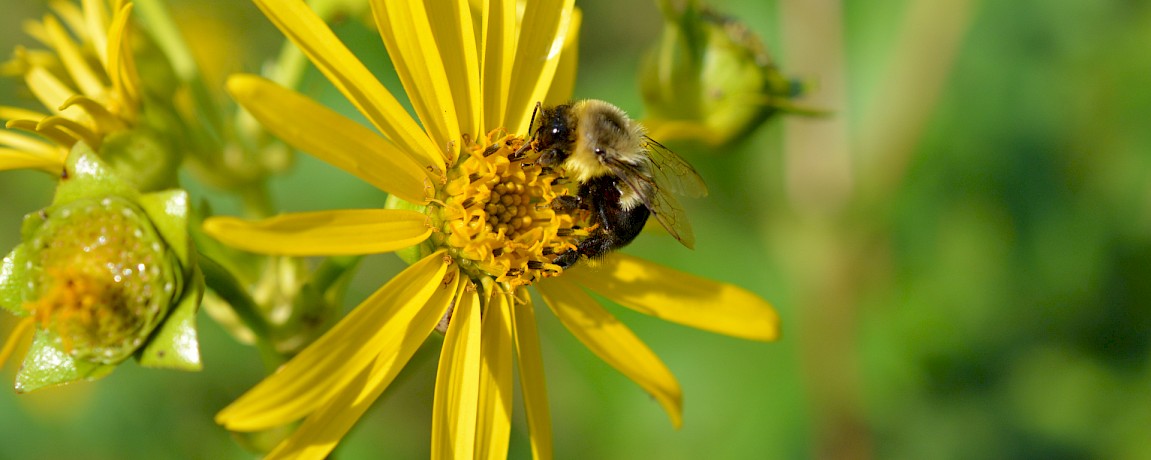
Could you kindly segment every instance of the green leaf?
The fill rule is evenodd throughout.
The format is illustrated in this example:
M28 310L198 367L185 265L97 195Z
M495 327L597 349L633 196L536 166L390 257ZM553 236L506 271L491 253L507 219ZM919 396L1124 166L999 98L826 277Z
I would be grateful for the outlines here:
M180 302L161 325L158 330L138 355L139 364L146 367L170 368L189 371L198 371L203 368L200 358L195 320L197 311L204 292L204 277L198 269L194 271L191 288L186 290Z
M23 308L24 299L23 292L28 282L26 269L27 265L27 251L22 243L19 245L0 262L0 306L18 316L26 316L30 313Z
M42 330L37 332L16 379L15 390L19 393L25 393L48 386L64 384L84 380L90 381L101 378L111 373L116 366L77 360L55 347L48 332Z
M394 252L402 260L410 265L415 263L436 250L431 238L427 238L423 243L395 251ZM398 209L415 211L422 213L426 212L426 206L411 203L393 195L389 195L386 200L385 205L385 209Z

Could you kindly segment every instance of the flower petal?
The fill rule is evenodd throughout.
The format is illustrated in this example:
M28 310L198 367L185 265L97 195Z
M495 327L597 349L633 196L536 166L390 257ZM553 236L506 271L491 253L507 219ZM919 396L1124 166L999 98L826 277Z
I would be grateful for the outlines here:
M428 178L427 172L410 152L399 148L369 129L296 92L256 75L235 75L228 80L227 87L232 96L267 129L297 149L307 152L362 179L380 189L413 203L427 203L424 186Z
M232 217L211 217L204 222L204 231L229 246L257 253L298 256L367 254L388 252L418 244L432 234L425 214L407 210L361 209L356 210L321 211L286 214L254 222Z
M682 425L682 392L676 379L659 358L628 328L601 306L587 293L561 276L536 284L546 303L569 330L596 355L639 385L650 394L664 407L676 429Z
M9 358L22 343L33 336L35 319L31 317L26 317L18 322L5 340L3 347L0 350L0 368L2 368Z
M529 435L534 460L550 460L553 456L550 418L542 356L534 312L529 295L525 289L520 289L514 297L513 314L513 336L519 364L521 387L529 429Z
M446 309L447 302L437 303L447 265L442 251L432 254L407 268L357 307L334 327L271 375L217 414L216 422L234 431L256 431L284 424L301 418L347 393L357 394L354 401L361 402L364 392L378 394L383 388L347 386L355 377L381 359L389 362L388 373L397 372L433 328ZM313 426L313 430L333 430L337 428L329 416L342 423L339 414L328 414L329 406L315 416L334 426ZM384 386L391 381L373 371L372 375L380 377L377 383ZM300 431L311 424L313 418L309 418ZM432 323L424 328L426 320Z
M106 53L107 57L105 70L109 77L115 93L124 99L126 105L131 106L141 97L138 92L139 84L133 55L128 38L128 25L133 4L125 2L113 16L112 23L108 30L107 35Z
M471 134L473 140L482 135L480 121L482 109L479 60L472 13L468 0L456 0L452 1L424 1L428 17L435 18L429 22L441 56L456 110L460 132Z
M504 122L510 86L512 65L515 56L516 30L516 0L489 0L487 7L482 11L481 24L482 43L481 45L483 73L482 77L484 117L482 127L503 127L508 125Z
M771 341L779 338L779 316L770 304L755 294L734 285L704 279L620 253L614 253L595 267L580 267L564 272L565 276L591 290L636 311L676 323L731 336L762 341Z
M431 459L473 459L476 445L477 411L480 372L481 342L481 325L478 293L465 289L457 299L445 337L438 366L433 407L431 441Z
M393 1L373 0L371 4L380 35L407 94L424 128L444 155L444 159L449 163L454 161L459 148L460 129L452 94L445 68L422 1ZM455 145L449 155L448 145Z
M339 40L323 21L303 1L287 1L255 0L256 4L265 14L285 35L299 46L316 66L384 135L407 151L417 154L435 169L444 171L443 147L435 144L409 115L403 107L355 56Z
M579 31L582 19L581 9L575 8L573 12L568 34L557 66L555 75L544 101L544 105L551 106L565 103L571 100L575 84L578 65Z
M275 448L265 459L325 459L339 441L390 384L422 344L464 288L464 283L459 282L462 276L457 272L445 284L439 285L425 306L410 322L389 324L388 334L381 337L400 341L398 350L386 349L373 360L371 368L359 373L354 380L305 420L291 436Z
M513 397L513 387L512 378L513 370L511 308L512 303L510 295L495 287L489 289L492 294L483 311L480 379L476 445L477 458L506 458L508 453Z
M79 120L83 115L83 111L78 107L74 107L61 111L58 106L77 94L74 91L44 68L38 67L32 67L25 75L25 81L31 91L43 105L54 113L61 113Z
M570 28L574 0L542 0L534 2L527 2L521 27L511 78L509 98L505 118L506 126L511 132L522 133L527 131L530 120L529 114L537 102L544 101L556 70L568 33L575 33Z
M102 82L96 75L82 54L79 48L57 20L51 16L46 16L44 22L45 28L56 52L67 72L83 93L94 96L101 95L104 90ZM55 102L59 104L63 100Z
M27 169L38 169L53 174L58 174L63 170L63 158L51 158L23 151L3 148L0 148L0 171L6 170Z
M105 7L107 3L97 0L82 0L82 5L83 9L80 16L84 22L82 30L92 43L94 50L100 58L100 61L106 65L108 61L107 51L106 46L108 33L106 29L108 22L107 13Z

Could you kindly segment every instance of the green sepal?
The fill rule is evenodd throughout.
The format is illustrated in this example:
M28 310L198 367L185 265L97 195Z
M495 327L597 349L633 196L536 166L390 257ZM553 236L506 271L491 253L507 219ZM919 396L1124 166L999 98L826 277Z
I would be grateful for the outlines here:
M0 262L0 306L14 315L22 317L30 314L23 308L24 298L23 293L27 284L27 251L24 244L20 244Z
M394 251L399 258L410 265L422 259L436 250L435 244L431 238L427 238L422 243ZM393 195L389 195L386 200L385 205L385 209L394 209L409 210L421 213L426 213L426 206L411 203Z
M158 136L150 130L141 127L131 130L107 135L99 152L100 156L109 168L120 173L122 180L130 183L135 189L146 192L176 187L178 181L176 172L180 162L180 156Z
M198 341L198 335L195 322L196 314L204 293L204 281L202 273L197 269L193 272L191 287L185 291L178 305L169 312L168 316L137 356L139 362L143 367L168 368L189 371L198 371L202 369Z
M144 194L138 198L137 202L150 219L153 225L172 251L174 252L182 267L191 267L191 248L188 233L188 217L189 213L188 194L183 190L177 189Z
M77 142L72 149L65 163L65 176L59 183L52 204L54 205L71 202L83 198L91 198L111 195L122 196L134 201L138 198L140 194L111 169L91 148L82 142Z
M16 393L27 393L44 387L65 384L83 380L88 381L94 380L107 376L115 369L116 365L107 365L79 360L56 348L48 332L39 329L35 335L33 342L16 377L15 389Z

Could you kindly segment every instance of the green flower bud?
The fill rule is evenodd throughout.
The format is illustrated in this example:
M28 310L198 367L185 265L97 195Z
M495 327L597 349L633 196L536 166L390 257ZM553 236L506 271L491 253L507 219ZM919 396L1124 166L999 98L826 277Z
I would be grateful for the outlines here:
M180 190L141 194L84 144L78 143L66 162L64 175L51 206L25 217L22 242L0 264L0 306L19 316L31 316L37 326L36 336L17 377L16 390L23 392L50 385L100 378L133 355L145 366L197 370L201 367L193 318L203 292L202 276L192 262L187 227L187 194Z
M144 191L150 191L167 189L177 186L177 172L181 159L161 138L147 129L139 128L107 135L100 149L100 154L103 161L118 173L119 177L129 180L134 189Z
M746 26L732 18L721 16L689 0L679 9L668 1L660 2L665 18L662 40L650 53L642 68L640 83L648 116L644 121L654 138L663 140L678 139L693 139L712 145L721 145L739 138L779 112L814 113L794 106L792 99L801 95L802 86L784 76L773 63L764 46Z

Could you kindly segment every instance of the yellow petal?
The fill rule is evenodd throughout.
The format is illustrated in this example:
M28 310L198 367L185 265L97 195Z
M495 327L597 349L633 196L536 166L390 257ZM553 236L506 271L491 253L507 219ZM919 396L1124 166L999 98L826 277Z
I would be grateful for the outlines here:
M62 0L54 0L50 2L50 7L67 25L70 30L78 36L85 37L85 19L84 14L76 4L70 1Z
M307 152L362 179L378 188L412 203L427 203L424 187L429 177L418 158L388 141L371 130L315 102L309 98L266 79L253 75L234 75L227 81L227 87L232 96L267 129L297 149Z
M582 343L603 360L635 382L656 399L666 410L674 426L678 429L682 423L682 392L676 379L659 358L628 328L601 306L587 293L561 276L536 284L537 288L547 304L561 321Z
M511 312L511 298L509 294L493 286L487 290L492 294L483 311L482 320L481 362L476 444L477 457L494 459L507 457L511 423L513 388L512 378L513 370Z
M83 11L81 15L84 19L84 29L88 38L92 41L93 46L99 57L101 63L106 66L108 62L107 45L107 34L106 25L108 24L107 13L105 8L106 2L99 0L82 0Z
M560 59L557 65L555 76L544 100L544 105L551 106L565 103L571 100L577 74L579 33L582 17L581 10L576 7L573 12L569 30Z
M138 93L139 83L132 51L128 38L128 25L133 5L132 3L125 3L113 16L112 23L107 32L106 54L107 56L105 70L110 79L114 92L123 99L123 103L132 107L141 98Z
M388 349L375 358L370 369L364 371L333 399L307 418L296 431L269 454L264 460L283 459L324 459L394 379L419 348L446 312L453 301L459 297L465 283L460 282L461 276L457 273L447 283L439 286L426 305L410 323L400 325L390 331L401 341L397 351Z
M7 106L0 106L0 119L7 120L32 120L37 121L49 116L49 115L34 111L17 107Z
M281 425L305 417L318 408L336 410L335 415L323 410L316 415L325 423L309 429L330 430L347 421L339 412L348 408L332 407L330 403L351 393L356 405L379 394L390 380L382 378L402 367L434 327L446 309L447 302L441 302L442 281L447 268L442 251L433 254L410 266L369 297L330 330L287 363L217 414L216 422L233 431L256 431ZM374 386L348 386L362 371L373 365ZM307 428L314 418L310 418L301 429ZM386 371L375 372L386 363Z
M408 210L360 209L285 214L258 221L248 221L232 217L211 217L204 222L204 231L229 246L249 251L266 254L299 256L368 254L388 252L412 246L421 242L432 233L425 214Z
M490 128L507 126L504 120L510 88L511 71L514 60L516 37L516 0L490 0L482 12L481 23L481 59L483 71L482 80L484 116L482 126Z
M553 457L550 418L542 356L533 308L527 290L521 289L515 295L513 310L513 336L520 369L520 379L528 425L533 458L537 460L547 460Z
M433 18L430 23L441 56L455 106L460 132L470 134L474 140L480 135L482 108L480 84L480 67L472 13L467 0L425 1L428 17Z
M10 129L19 129L34 133L51 140L70 149L77 141L76 137L58 128L49 126L42 126L40 123L30 120L19 119L21 120L11 120L6 123L6 127Z
M46 142L8 130L0 130L0 144L36 156L52 159L63 163L65 155L63 151L53 144Z
M605 259L596 267L577 267L563 273L565 277L625 306L645 314L693 327L736 337L764 341L776 340L779 336L779 317L771 305L757 295L734 285L708 280L616 252Z
M29 341L33 335L35 322L35 318L30 316L19 321L5 340L3 347L0 347L0 369L8 359L22 343Z
M0 148L0 171L6 170L29 169L38 169L53 174L59 174L63 171L64 163L61 158L53 158L18 150L4 148Z
M511 132L522 133L527 131L531 111L537 102L542 102L546 96L550 86L568 34L572 32L570 28L574 0L542 0L526 4L511 77L509 98L505 119L507 127Z
M53 131L61 131L69 134L72 139L83 141L95 150L99 150L103 140L103 136L99 135L87 126L63 116L52 116L43 119L38 123L35 129L37 133L47 133Z
M433 406L431 459L473 459L476 445L477 411L481 356L481 326L478 294L473 290L464 290L458 298L445 337L438 366Z
M44 20L45 29L64 67L82 92L88 95L95 96L102 95L104 90L102 81L97 77L77 46L58 21L50 16ZM59 105L63 100L54 102Z
M372 2L372 10L382 39L399 77L416 113L430 136L442 149L448 162L454 162L460 143L460 127L452 92L443 60L431 27L428 15L423 1L388 2L376 0Z
M74 91L45 69L38 67L32 67L25 75L26 84L43 105L54 113L62 113L59 106L77 94ZM78 118L82 113L81 109L74 107L62 112Z
M438 171L444 171L443 147L434 143L391 94L351 52L339 40L323 21L303 1L254 0L260 9L287 37L297 44L324 75L388 138L409 152L420 155L424 161Z
M87 96L78 95L64 102L61 106L62 110L74 106L79 107L85 111L92 121L96 131L104 133L109 133L123 130L127 128L123 121L118 118L112 113L102 103Z

